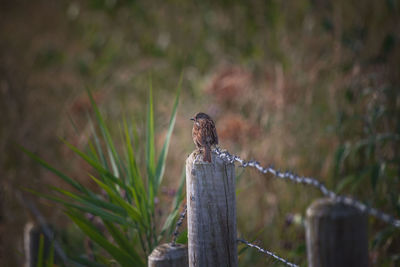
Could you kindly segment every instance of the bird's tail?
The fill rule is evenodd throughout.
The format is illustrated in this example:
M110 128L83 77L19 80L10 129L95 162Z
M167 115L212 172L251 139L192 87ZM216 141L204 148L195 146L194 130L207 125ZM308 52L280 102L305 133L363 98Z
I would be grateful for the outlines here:
M210 146L205 146L204 154L203 159L203 160L211 163L211 150Z

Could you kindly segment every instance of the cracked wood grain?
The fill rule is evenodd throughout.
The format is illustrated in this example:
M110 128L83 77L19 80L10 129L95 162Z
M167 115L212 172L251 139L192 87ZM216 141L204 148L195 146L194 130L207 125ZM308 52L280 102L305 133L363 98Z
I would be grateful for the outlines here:
M221 159L213 152L211 163L203 162L200 156L196 158L196 153L192 153L186 161L186 177L188 209L188 232L189 266L231 266L235 267L238 265L237 248L236 213L235 182L235 171L234 164L225 162Z

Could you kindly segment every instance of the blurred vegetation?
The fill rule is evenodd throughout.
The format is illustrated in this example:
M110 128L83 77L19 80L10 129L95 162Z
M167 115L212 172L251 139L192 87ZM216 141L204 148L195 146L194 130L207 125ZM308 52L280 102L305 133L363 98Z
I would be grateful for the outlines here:
M174 100L174 89L181 70L185 69L181 102L166 164L164 183L160 189L169 205L178 186L185 157L192 151L190 116L201 110L210 114L216 121L221 144L231 152L304 175L316 177L338 192L350 195L400 218L400 139L400 75L398 65L400 61L400 4L398 0L376 1L313 0L285 1L204 1L191 3L184 1L95 0L54 2L17 0L0 2L0 134L1 194L0 233L3 239L1 265L19 267L22 263L22 230L25 222L35 219L15 197L15 192L22 186L47 193L43 185L63 186L50 174L42 170L12 145L13 141L40 155L58 169L65 169L87 188L95 189L95 184L86 177L87 165L72 155L56 137L61 137L80 149L84 147L91 131L85 114L92 111L84 87L96 88L93 97L100 106L112 132L118 128L117 121L126 113L138 122L138 140L145 140L146 132L145 126L148 74L151 70L155 97L155 151L161 151L169 121L169 110ZM306 265L303 220L306 208L320 194L314 189L286 183L246 170L238 181L238 234L250 240L258 240L263 246L298 264ZM400 239L399 231L370 217L370 265L395 266L399 264ZM60 229L62 238L76 246L83 239L53 204L40 200L38 204L48 220ZM246 250L240 257L241 266L263 266L274 262L253 250ZM73 120L80 135L76 135L69 118Z
M48 194L27 190L39 196L61 204L65 213L84 234L93 241L88 241L90 245L81 255L72 255L71 262L64 262L67 266L73 263L78 263L84 266L99 266L100 263L111 266L117 262L121 266L146 266L146 258L161 240L165 241L166 234L170 241L179 212L179 208L183 199L184 176L182 176L179 188L175 196L171 213L163 218L162 214L156 214L156 209L167 209L159 204L159 189L164 175L165 163L175 122L180 92L179 86L168 127L168 133L157 161L155 157L154 134L154 115L152 93L151 86L147 116L146 147L146 161L141 160L139 152L141 142L137 137L137 130L135 126L129 126L125 118L119 128L123 140L120 145L116 143L89 91L90 102L95 114L95 124L90 119L88 124L92 125L92 139L88 141L86 152L81 150L66 141L66 145L93 169L96 174L88 174L101 190L100 194L92 191L63 172L56 169L38 156L23 148L23 151L45 168L56 175L75 190L65 190L59 187L51 187L52 193ZM110 242L111 237L114 242ZM108 258L105 253L109 254Z
M50 246L50 248L48 252L46 252L44 242L45 244L45 239L43 235L40 235L39 241L39 245L37 259L38 257L36 265L38 267L53 267L54 265L54 246Z

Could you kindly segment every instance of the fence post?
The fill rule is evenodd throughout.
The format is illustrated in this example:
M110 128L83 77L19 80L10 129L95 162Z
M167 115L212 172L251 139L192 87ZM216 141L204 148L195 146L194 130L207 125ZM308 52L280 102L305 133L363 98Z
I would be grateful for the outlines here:
M148 267L188 267L188 250L186 245L178 244L173 245L170 243L166 243L156 247L148 257Z
M367 227L367 216L355 208L351 206L336 202L331 199L325 198L314 201L307 211L306 236L307 244L308 263L310 267L319 267L342 266L360 267L368 266L368 250Z
M212 163L203 162L200 155L196 160L196 154L194 151L186 161L187 210L188 233L189 267L200 266L231 266L235 267L238 265L237 246L236 213L235 186L235 173L234 164L225 162L212 152Z

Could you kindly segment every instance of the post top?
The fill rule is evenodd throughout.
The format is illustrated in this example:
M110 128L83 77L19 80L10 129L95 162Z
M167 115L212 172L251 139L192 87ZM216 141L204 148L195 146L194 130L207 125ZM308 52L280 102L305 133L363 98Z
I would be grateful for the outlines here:
M226 164L224 165L234 164L226 161L225 161L219 157L218 157L217 153L213 150L211 152L211 162L209 162L203 161L203 157L201 153L197 150L194 150L189 156L186 161L187 164L196 165L210 165L215 163L220 164Z
M324 216L335 217L346 217L350 216L355 215L359 216L362 213L354 207L341 203L338 202L333 199L329 198L323 198L315 201L311 204L307 210L307 217L320 217Z
M170 243L165 243L156 247L149 256L149 260L150 259L154 261L158 261L168 259L175 259L182 258L186 253L187 255L187 246L183 244L175 243L177 244L173 245Z

